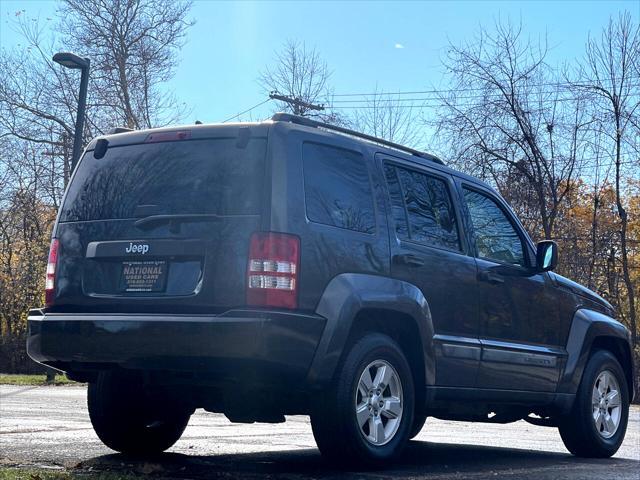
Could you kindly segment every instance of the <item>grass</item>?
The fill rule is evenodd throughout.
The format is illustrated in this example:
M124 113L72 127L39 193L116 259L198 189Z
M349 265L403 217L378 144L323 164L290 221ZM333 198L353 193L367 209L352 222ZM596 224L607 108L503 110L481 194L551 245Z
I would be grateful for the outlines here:
M47 383L45 374L39 375L6 374L0 374L0 384L11 385L31 386L54 385L65 385L76 384L77 382L70 380L64 375L56 375L54 383ZM0 476L0 480L4 478Z
M8 467L0 467L0 480L72 480L79 479L94 480L137 480L142 477L125 474L120 472L86 471L72 472L61 469L23 468Z

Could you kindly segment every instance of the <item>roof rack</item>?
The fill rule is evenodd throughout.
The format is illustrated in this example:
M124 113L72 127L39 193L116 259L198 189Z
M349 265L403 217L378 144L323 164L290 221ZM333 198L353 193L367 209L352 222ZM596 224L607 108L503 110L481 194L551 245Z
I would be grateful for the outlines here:
M434 155L407 147L396 143L373 136L342 127L310 119L309 118L287 113L276 113L270 118L274 121L283 121L316 128L321 128L364 139L370 142L383 145L394 149L406 152L411 154L434 162L443 165L445 165L441 159Z

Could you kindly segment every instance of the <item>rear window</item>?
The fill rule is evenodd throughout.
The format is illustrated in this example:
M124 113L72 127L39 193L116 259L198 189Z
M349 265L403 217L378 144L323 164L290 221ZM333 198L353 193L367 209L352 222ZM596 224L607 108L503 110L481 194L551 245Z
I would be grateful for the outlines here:
M134 218L142 211L151 211L155 214L216 214L220 215L259 214L263 190L266 138L254 138L240 144L236 137L133 145L109 148L103 158L95 159L92 152L87 153L80 164L67 193L60 217L60 221L77 221Z
M357 152L314 143L303 143L303 160L306 213L310 221L365 233L375 233L375 218L371 186L366 164L362 155Z

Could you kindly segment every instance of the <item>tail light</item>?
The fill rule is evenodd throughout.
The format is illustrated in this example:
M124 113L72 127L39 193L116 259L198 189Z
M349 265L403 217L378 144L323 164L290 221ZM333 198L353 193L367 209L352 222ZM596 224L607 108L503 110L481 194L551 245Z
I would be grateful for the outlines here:
M298 237L286 234L267 232L255 232L251 238L248 267L247 304L254 306L264 306L290 308L296 308L300 251L300 243Z
M56 267L58 255L59 241L54 238L51 242L46 270L45 285L45 305L49 306L53 305L55 296L55 289Z

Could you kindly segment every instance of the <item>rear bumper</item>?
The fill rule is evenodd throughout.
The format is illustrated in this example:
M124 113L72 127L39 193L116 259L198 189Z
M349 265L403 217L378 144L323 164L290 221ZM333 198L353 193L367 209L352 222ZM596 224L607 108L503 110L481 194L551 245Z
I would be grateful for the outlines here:
M249 310L233 310L220 315L194 315L46 313L39 310L32 310L28 318L29 333L27 343L28 355L36 361L77 376L104 369L121 368L191 373L196 378L218 382L282 383L304 381L310 366L325 325L325 319L319 316L284 312Z

